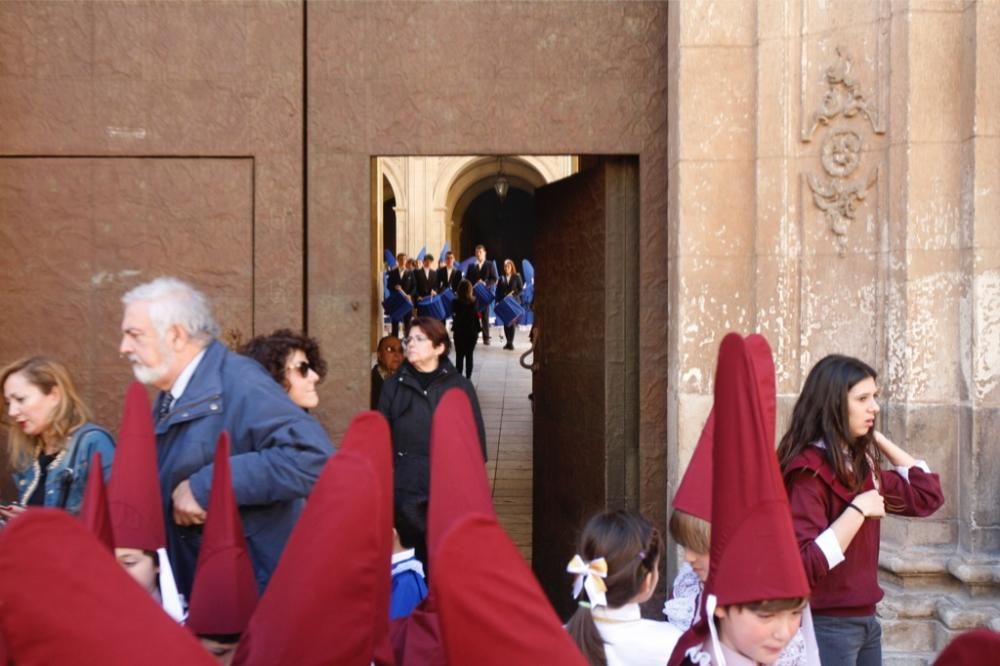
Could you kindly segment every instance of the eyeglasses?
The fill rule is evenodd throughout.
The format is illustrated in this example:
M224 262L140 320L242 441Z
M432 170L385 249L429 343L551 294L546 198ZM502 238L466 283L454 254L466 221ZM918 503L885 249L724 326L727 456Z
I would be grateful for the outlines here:
M412 343L419 343L428 342L430 339L427 337L420 335L412 335L402 339L402 343L406 346L410 345Z
M295 365L287 366L286 367L287 370L297 370L300 374L302 378L306 378L311 370L313 370L313 366L307 361L302 361Z
M401 347L391 346L387 346L383 348L383 352L394 353L400 352L402 351Z

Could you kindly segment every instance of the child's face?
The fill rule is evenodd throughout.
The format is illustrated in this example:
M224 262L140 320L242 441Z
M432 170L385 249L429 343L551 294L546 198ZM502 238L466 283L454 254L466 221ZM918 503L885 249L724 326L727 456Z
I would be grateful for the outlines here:
M155 596L158 592L158 578L159 568L155 559L140 549L128 548L115 548L115 555L118 562L132 578L150 594Z
M777 660L784 648L799 629L804 606L794 610L766 611L756 611L745 608L732 606L724 608L717 608L715 614L718 619L720 638L723 644L757 663L770 664Z
M699 553L686 547L684 549L684 560L687 561L703 583L708 579L710 557L709 553Z

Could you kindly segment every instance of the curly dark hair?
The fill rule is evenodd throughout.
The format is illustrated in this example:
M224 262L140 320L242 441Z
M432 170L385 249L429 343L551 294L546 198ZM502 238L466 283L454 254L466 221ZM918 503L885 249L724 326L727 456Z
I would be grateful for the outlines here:
M279 329L268 335L256 336L241 347L238 352L255 360L262 365L275 381L287 390L288 386L285 377L286 364L290 355L296 350L301 350L305 355L312 369L317 373L322 381L326 374L326 364L321 355L317 341L313 338L289 329Z

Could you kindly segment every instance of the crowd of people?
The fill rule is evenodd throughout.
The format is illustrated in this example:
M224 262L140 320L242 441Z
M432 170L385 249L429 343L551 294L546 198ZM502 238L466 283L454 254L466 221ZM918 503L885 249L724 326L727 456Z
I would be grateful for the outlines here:
M477 244L473 257L466 261L464 268L457 264L453 252L445 251L438 267L434 267L435 257L430 254L422 254L419 262L403 253L397 254L385 277L386 311L391 323L391 336L398 337L401 323L405 329L415 312L423 316L452 321L459 373L465 369L467 377L472 375L474 349L480 334L485 345L491 345L491 322L495 303L500 309L495 313L504 329L505 349L513 350L518 323L524 323L523 305L529 305L531 298L525 299L525 282L512 259L505 259L499 272L495 261L487 259L485 246ZM395 306L391 298L400 299L400 307Z
M945 502L937 475L878 431L877 372L857 359L831 354L810 370L784 435L776 437L776 390L772 351L763 336L728 334L721 343L716 370L714 405L673 501L668 533L685 556L660 619L643 619L640 606L656 593L666 545L657 526L633 511L601 512L581 526L579 546L567 565L567 586L579 603L564 627L494 515L486 471L486 431L472 384L470 343L489 330L477 312L473 284L495 283L499 295L517 294L524 288L511 261L497 277L480 248L463 278L450 255L436 272L431 264L389 277L390 288L433 296L443 285L457 293L453 317L456 364L449 359L452 345L444 320L410 312L378 346L369 413L356 417L337 451L311 410L327 368L315 339L285 328L253 339L234 352L222 345L206 296L184 281L163 277L126 292L119 351L138 380L129 387L118 437L93 422L64 364L39 356L16 361L0 373L9 426L7 450L17 496L0 504L0 664L57 663L66 646L37 640L38 627L54 623L66 603L115 634L142 621L145 639L86 643L95 663L134 663L143 655L172 655L170 663L511 664L881 664L881 633L874 607L883 594L878 584L879 518L888 513L927 517ZM28 558L49 564L43 577L7 575ZM142 593L116 592L127 573ZM60 585L86 571L88 585ZM53 555L71 547L74 562ZM75 632L69 642L90 640L85 632ZM52 593L50 605L28 601ZM143 384L158 390L152 403ZM163 612L149 613L150 598Z

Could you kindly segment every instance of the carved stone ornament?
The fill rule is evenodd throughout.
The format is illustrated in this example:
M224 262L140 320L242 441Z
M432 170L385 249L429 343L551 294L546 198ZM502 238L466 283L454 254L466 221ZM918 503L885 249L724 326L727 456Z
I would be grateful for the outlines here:
M851 221L855 220L857 207L865 198L868 191L878 178L878 169L873 169L863 180L848 180L860 167L863 154L864 138L855 130L830 125L837 119L845 120L854 118L860 114L865 116L876 134L884 133L877 123L878 111L865 98L856 79L851 74L851 61L842 47L836 47L837 61L826 70L827 88L819 110L813 114L811 128L803 138L803 142L809 142L819 125L831 128L825 134L820 153L820 162L827 177L811 174L806 174L806 180L812 192L814 205L823 213L825 221L835 236L835 242L840 256L846 255L847 235Z

